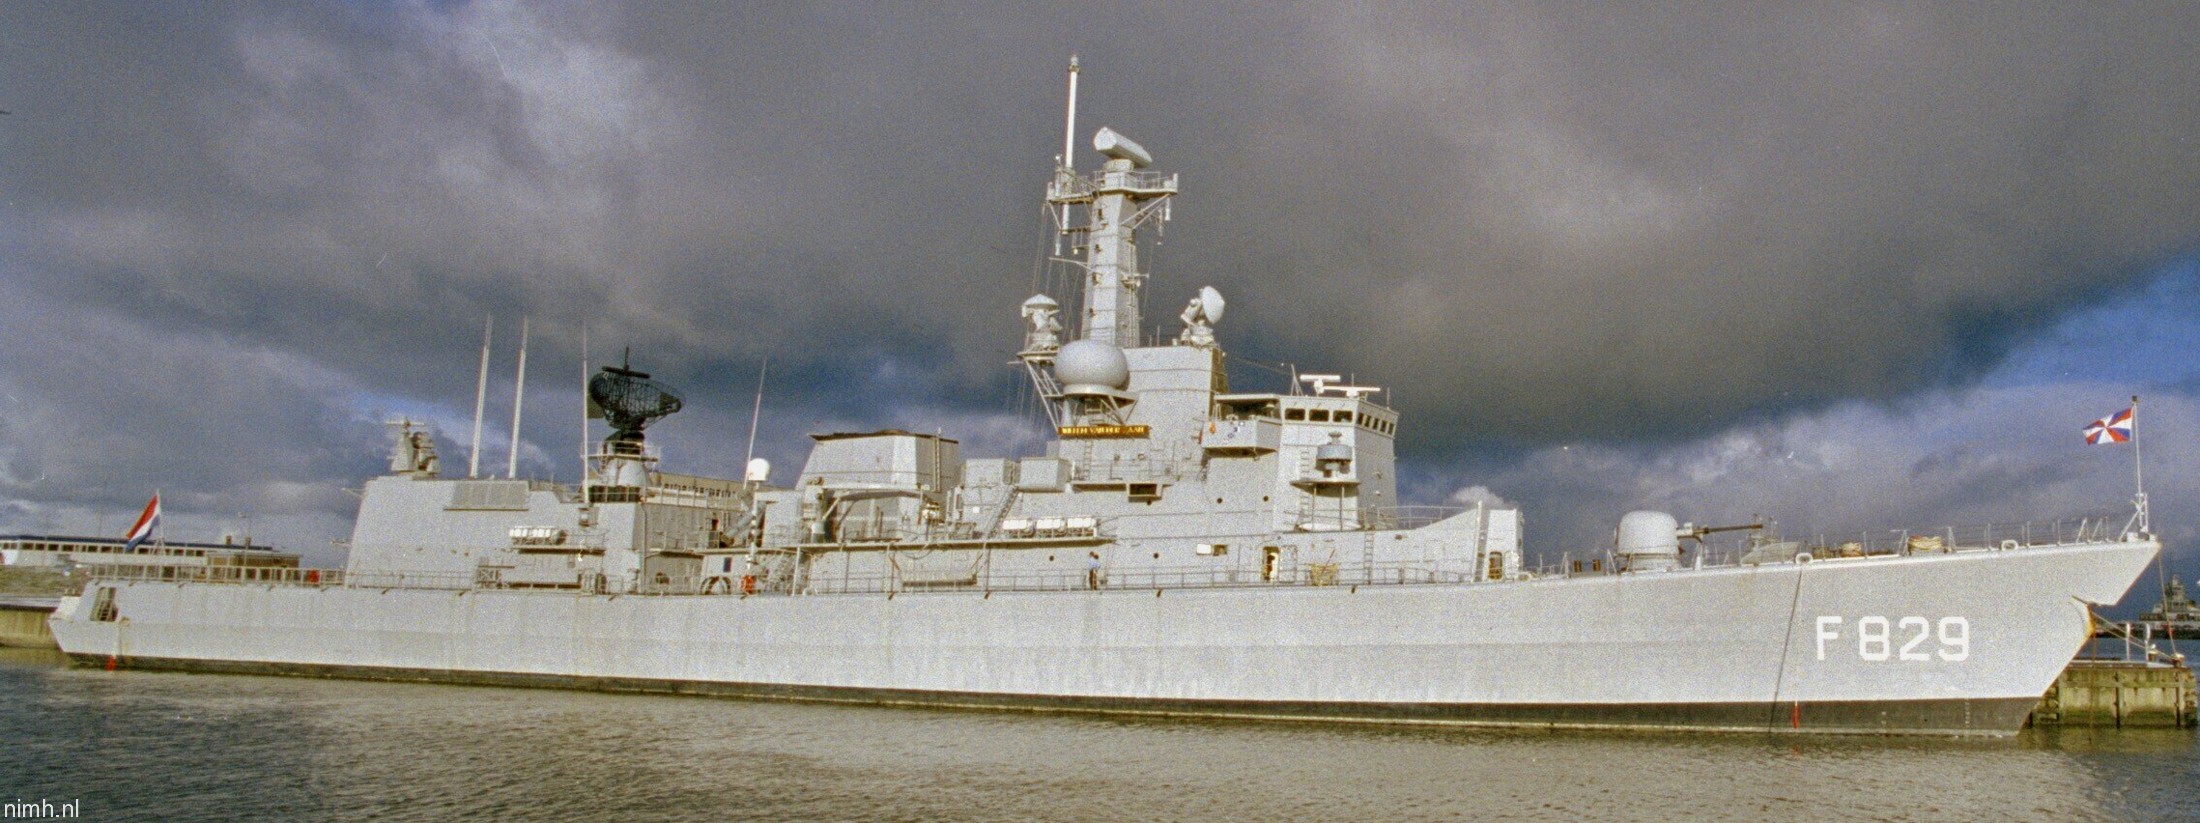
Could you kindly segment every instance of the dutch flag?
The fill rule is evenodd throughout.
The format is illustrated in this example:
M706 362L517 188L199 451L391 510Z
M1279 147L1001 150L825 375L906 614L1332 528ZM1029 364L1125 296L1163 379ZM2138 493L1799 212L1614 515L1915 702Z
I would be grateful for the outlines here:
M2108 417L2096 421L2084 428L2085 443L2096 445L2127 442L2131 439L2133 430L2133 409L2127 408Z
M126 538L125 551L133 551L141 544L151 538L161 514L160 498L157 491L145 508Z

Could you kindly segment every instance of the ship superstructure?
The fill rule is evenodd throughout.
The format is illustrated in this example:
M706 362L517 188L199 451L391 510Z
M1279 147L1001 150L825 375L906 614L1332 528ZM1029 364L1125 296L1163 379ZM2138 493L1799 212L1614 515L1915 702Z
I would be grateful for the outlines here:
M1521 572L1521 518L1515 508L1399 507L1392 442L1400 416L1379 402L1379 387L1345 384L1337 374L1305 374L1285 392L1231 392L1216 331L1225 300L1212 286L1193 293L1174 340L1139 346L1141 292L1150 275L1139 263L1140 231L1167 219L1178 176L1154 171L1150 152L1112 129L1101 128L1091 141L1105 163L1089 175L1058 167L1046 199L1070 219L1062 230L1085 273L1073 339L1062 341L1061 302L1042 293L1021 304L1025 332L1019 357L1043 402L1055 436L1041 455L967 459L951 437L900 431L819 433L792 488L659 472L641 432L648 422L678 409L678 398L630 367L607 367L589 382L590 398L613 429L591 457L588 482L578 489L525 480L441 479L431 440L409 422L393 423L392 473L370 482L351 544L350 575L441 576L452 584L656 593L723 591L811 594L924 590L1402 582L1470 582L1513 578Z
M624 363L590 379L588 395L610 426L579 485L443 476L430 436L412 422L393 423L390 472L367 483L344 572L245 585L117 580L97 583L56 611L54 635L74 658L102 664L937 705L1467 724L2009 734L2088 635L2087 604L2116 601L2161 547L2151 535L2102 522L1947 533L1944 540L1826 549L1764 539L1728 563L1681 551L1716 531L1657 512L1628 512L1596 559L1534 574L1522 564L1522 515L1509 505L1425 511L1398 506L1393 444L1400 421L1378 388L1307 373L1277 392L1234 391L1224 367L1223 296L1210 286L1191 293L1174 338L1142 341L1140 232L1167 220L1179 180L1129 137L1101 128L1091 141L1102 167L1080 174L1066 151L1045 192L1083 283L1065 324L1063 301L1043 293L1023 300L1020 359L1054 432L1042 454L966 459L954 438L899 430L819 433L793 486L770 486L768 466L751 465L738 481L664 472L642 429L681 407L677 395Z

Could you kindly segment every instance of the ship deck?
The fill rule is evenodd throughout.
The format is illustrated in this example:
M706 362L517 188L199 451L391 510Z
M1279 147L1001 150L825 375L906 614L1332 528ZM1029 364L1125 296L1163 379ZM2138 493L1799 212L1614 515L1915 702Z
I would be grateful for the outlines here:
M2125 537L2112 518L2086 518L1922 530L1895 529L1831 534L1795 542L1795 553L1764 553L1764 547L1786 545L1764 541L1706 545L1689 552L1678 566L1653 572L1621 572L1610 550L1577 556L1570 553L1511 578L1484 581L1471 571L1412 561L1305 563L1283 567L1264 577L1259 570L1197 566L1162 566L1100 570L993 570L953 579L888 574L836 575L805 578L793 589L724 590L719 596L882 594L952 591L985 592L1112 590L1152 591L1221 588L1507 584L1607 578L1627 574L1721 574L1805 564L1867 564L1922 557L2016 551L2117 542ZM295 568L167 568L91 567L88 576L98 581L142 581L355 588L460 590L506 588L472 573L439 571L303 569ZM879 551L940 549L948 546L930 541L922 543L874 543L803 546L805 550ZM1031 545L1060 545L1058 540L1009 541L953 546L1010 550ZM690 596L709 592L623 590L615 586L597 593L648 596ZM1079 537L1077 544L1107 543L1106 537Z

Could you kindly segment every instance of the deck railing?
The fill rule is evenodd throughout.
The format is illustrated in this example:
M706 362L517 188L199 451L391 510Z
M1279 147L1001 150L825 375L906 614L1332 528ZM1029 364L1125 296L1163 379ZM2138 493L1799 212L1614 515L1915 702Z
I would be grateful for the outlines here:
M1977 551L1997 551L2115 541L2120 539L2128 517L2104 516L2065 520L2032 521L1918 529L1895 529L1818 533L1805 538L1756 537L1738 536L1726 541L1712 541L1702 546L1683 540L1682 566L1712 568L1751 564L1795 563L1800 558L1809 561L1880 558ZM1530 571L1541 578L1616 573L1618 559L1609 548L1594 551L1562 554L1555 564L1547 557ZM1786 551L1769 551L1783 543L1793 543Z
M1370 528L1385 530L1397 529L1406 530L1421 528L1472 510L1472 507L1454 506L1421 505L1385 507L1370 510L1366 521Z
M223 567L147 567L101 566L80 568L91 581L173 582L320 587L463 590L478 588L478 574L473 572L404 571L349 573L341 569Z
M88 565L78 567L77 572L92 581L173 582L231 583L246 584L281 584L319 586L344 585L345 571L337 569L313 569L289 567L177 567L109 565Z
M1026 569L985 571L973 568L972 573L948 579L889 574L848 575L820 573L799 583L803 594L878 593L929 591L1004 591L1161 590L1289 585L1316 586L1398 585L1470 582L1473 572L1464 568L1443 568L1426 562L1379 562L1371 564L1315 563L1280 565L1264 576L1260 568L1200 566L1039 570Z
M1464 562L1283 563L1265 570L1259 558L1246 563L1083 569L988 569L976 563L965 573L814 574L801 577L794 587L805 594L940 591L1058 591L1088 589L1155 590L1290 585L1337 586L1463 583L1478 579L1475 568ZM1680 560L1684 567L1716 568L1738 566L1754 551L1756 564L1798 563L1798 553L1812 560L1869 560L1926 554L2021 550L2026 548L2105 542L2120 539L2124 520L2107 518L1821 535L1794 543L1795 552L1764 552L1762 542L1691 547ZM189 567L93 566L78 569L92 581L182 582L321 587L463 590L495 586L474 571L395 571L348 573L344 570L262 567ZM1587 555L1562 555L1558 563L1531 568L1525 577L1566 577L1617 573L1610 550ZM597 586L601 592L626 589L615 584Z

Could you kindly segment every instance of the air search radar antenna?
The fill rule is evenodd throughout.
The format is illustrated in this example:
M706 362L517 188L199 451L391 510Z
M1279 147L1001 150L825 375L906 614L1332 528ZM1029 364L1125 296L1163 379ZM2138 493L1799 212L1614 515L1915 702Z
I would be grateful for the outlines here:
M623 357L621 366L606 366L589 381L588 390L589 400L601 409L606 422L614 431L606 441L609 451L619 454L639 454L644 429L656 420L680 411L682 399L669 388L651 379L649 374L631 369Z

